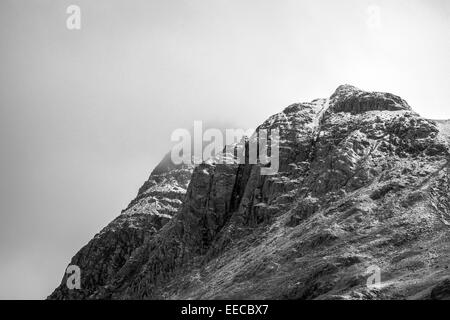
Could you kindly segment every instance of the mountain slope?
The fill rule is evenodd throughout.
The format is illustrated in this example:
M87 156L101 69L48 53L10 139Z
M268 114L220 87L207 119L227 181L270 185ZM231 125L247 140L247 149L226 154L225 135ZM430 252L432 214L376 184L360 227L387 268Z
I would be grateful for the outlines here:
M145 239L153 237L176 213L181 206L193 170L192 166L182 165L175 166L171 162L169 153L164 158L152 172L149 178L140 189L136 197L121 214L109 224L73 257L70 264L79 266L82 273L82 290L69 290L66 285L68 275L64 276L60 286L55 290L49 298L54 299L85 299L97 292L98 288L108 284L116 274L132 256L133 252L143 244Z
M49 298L156 299L192 298L203 299L223 298L246 299L344 299L449 298L450 258L449 140L446 121L438 123L419 117L404 100L392 94L363 91L348 85L339 87L329 98L294 104L265 121L259 128L280 128L280 170L275 176L261 176L259 165L203 163L194 169L164 166L167 178L160 180L158 171L141 189L138 196L123 213L74 257L70 263L80 265L82 272L82 290L67 290L65 279ZM374 268L381 271L381 282L378 286L367 287L367 280ZM143 190L149 190L159 205L150 206L140 200L151 197ZM165 190L164 196L152 194L161 188ZM179 169L183 171L182 178L177 177ZM172 192L180 184L179 193Z

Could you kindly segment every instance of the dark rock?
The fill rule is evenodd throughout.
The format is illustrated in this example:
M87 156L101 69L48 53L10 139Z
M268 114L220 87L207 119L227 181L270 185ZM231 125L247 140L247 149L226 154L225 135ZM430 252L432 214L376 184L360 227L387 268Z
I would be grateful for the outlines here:
M437 122L421 118L401 98L388 93L366 92L348 85L339 87L329 99L318 99L308 103L297 103L268 118L258 129L280 129L280 167L277 174L270 176L261 175L261 166L250 164L221 164L210 161L195 167L173 165L166 156L140 189L138 195L122 213L74 256L71 263L80 266L82 273L82 290L67 290L65 277L49 298L54 299L210 299L217 298L362 299L415 297L435 279L440 279L448 269L436 269L439 265L448 265L450 242L447 231L450 224L449 153L450 131L447 122ZM365 288L366 267L372 265L381 266L382 277L394 273L398 279L412 279L395 286L386 286L379 292ZM446 297L448 281L434 287L431 298ZM242 151L249 140L243 140L235 149ZM418 251L430 252L434 256L425 259ZM440 270L430 275L430 268Z
M444 280L435 286L432 290L430 296L431 299L436 300L450 300L450 278Z

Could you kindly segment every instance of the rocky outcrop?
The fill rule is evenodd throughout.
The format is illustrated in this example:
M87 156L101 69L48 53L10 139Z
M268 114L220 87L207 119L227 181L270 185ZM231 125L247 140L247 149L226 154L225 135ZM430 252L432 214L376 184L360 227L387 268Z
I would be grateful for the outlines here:
M81 290L67 290L64 280L50 297L59 299L82 298L119 299L233 298L312 299L364 299L425 298L441 296L438 281L449 274L450 256L449 141L444 124L422 118L412 110L404 100L391 94L365 92L354 87L346 85L338 88L330 98L292 105L265 121L258 129L280 129L279 173L263 177L260 165L204 163L193 169L171 165L166 162L155 170L126 210L74 257L71 263L80 265L83 273ZM373 286L366 286L372 270L380 270L381 282Z
M335 112L349 112L355 114L371 111L388 111L411 110L410 106L404 100L399 97L389 93L371 92L363 91L353 86L347 85L343 85L338 87L334 94L330 98L332 102L332 106L331 110Z
M69 265L79 266L82 273L82 288L78 290L69 290L66 285L68 275L64 275L60 286L50 295L50 299L82 299L93 298L100 288L108 284L132 256L133 252L142 246L145 239L153 238L162 227L174 216L181 206L190 180L193 168L186 165L173 165L170 158L168 153L153 171L148 179L139 190L136 197L121 214L98 234L73 257Z

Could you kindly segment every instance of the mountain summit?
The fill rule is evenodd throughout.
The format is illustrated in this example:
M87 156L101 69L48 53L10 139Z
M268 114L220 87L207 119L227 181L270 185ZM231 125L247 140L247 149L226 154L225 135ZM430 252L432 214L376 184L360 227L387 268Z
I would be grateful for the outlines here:
M328 98L293 104L267 119L259 128L278 128L280 132L280 162L278 175L261 176L259 165L204 163L195 167L185 165L173 166L166 157L140 189L137 196L126 209L73 257L70 263L81 268L81 289L68 289L65 274L59 287L50 295L49 299L430 299L450 299L450 239L449 122L428 120L421 117L400 97L388 93L366 92L349 85L342 85Z

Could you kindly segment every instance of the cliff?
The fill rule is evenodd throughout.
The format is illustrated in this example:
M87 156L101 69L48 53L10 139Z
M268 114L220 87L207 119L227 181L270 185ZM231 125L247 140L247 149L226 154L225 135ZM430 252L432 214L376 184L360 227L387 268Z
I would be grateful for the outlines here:
M122 213L74 256L71 262L81 268L81 290L68 290L64 276L60 286L50 295L50 299L365 299L441 299L450 297L450 275L449 122L424 119L412 110L405 100L388 93L366 92L349 85L339 87L329 98L294 104L267 119L259 128L278 128L280 132L280 164L278 174L270 176L260 175L260 165L244 164L215 164L212 160L194 167L173 165L167 156L140 189L138 195ZM366 286L374 268L380 271L381 283L375 286Z

